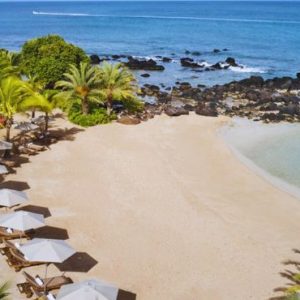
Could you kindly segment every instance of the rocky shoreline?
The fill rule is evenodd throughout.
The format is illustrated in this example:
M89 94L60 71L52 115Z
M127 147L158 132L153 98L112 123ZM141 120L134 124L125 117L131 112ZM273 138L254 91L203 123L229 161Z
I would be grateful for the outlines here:
M232 117L237 116L247 118L256 121L262 121L266 123L286 121L287 122L300 122L300 73L298 73L295 78L289 77L266 79L260 76L253 76L239 81L235 81L222 85L216 85L211 87L207 87L203 85L192 86L189 82L177 82L173 87L167 87L163 85L155 85L145 84L141 87L140 96L146 100L145 108L143 112L130 117L123 116L118 120L122 123L131 124L136 124L160 114L165 113L170 116L188 115L191 111L199 115L215 117L219 115L224 115ZM91 58L92 63L98 63L102 60L118 60L127 59L126 65L133 70L138 70L163 71L164 67L152 59L140 59L118 55L96 59L94 54ZM198 72L211 71L236 67L243 68L232 57L228 57L224 62L219 62L209 67L201 64L188 57L184 57L180 59L181 67L193 68ZM160 61L169 62L173 59L166 57L157 57ZM154 100L152 104L146 102L149 97ZM140 76L147 77L151 75L146 73ZM215 49L215 53L222 50ZM221 51L227 51L226 48Z

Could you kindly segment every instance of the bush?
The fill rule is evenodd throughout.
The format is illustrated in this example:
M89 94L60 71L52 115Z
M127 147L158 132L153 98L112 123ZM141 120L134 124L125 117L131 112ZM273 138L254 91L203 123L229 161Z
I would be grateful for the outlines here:
M25 74L38 77L41 82L51 89L57 81L62 79L64 74L69 68L70 64L78 65L82 61L88 61L88 57L82 49L66 42L62 37L55 35L49 35L47 36L30 40L23 45L21 53L21 69Z
M131 99L127 100L123 100L124 108L130 113L142 112L144 109L144 103L138 99Z
M108 117L106 109L99 107L95 105L90 107L90 113L87 115L83 115L81 111L81 105L78 103L74 103L70 109L69 108L68 116L69 120L73 123L84 127L88 127L97 125L110 123L111 121L116 119L116 116L113 114L109 116Z

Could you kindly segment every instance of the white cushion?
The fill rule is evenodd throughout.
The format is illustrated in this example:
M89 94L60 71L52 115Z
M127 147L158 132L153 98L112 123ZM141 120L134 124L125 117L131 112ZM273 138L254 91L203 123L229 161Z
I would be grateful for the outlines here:
M36 283L40 286L43 286L43 282L41 278L37 277L35 277L35 279Z
M12 234L13 232L14 231L10 228L8 228L6 229L7 233Z
M17 242L16 241L15 245L18 250L20 248L20 244Z
M55 300L55 298L50 292L47 296L47 299L50 300Z

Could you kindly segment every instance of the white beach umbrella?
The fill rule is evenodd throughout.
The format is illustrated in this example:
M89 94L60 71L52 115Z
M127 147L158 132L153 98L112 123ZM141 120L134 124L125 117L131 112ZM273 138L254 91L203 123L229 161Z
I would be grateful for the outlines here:
M62 287L59 292L56 299L59 300L112 300L116 300L118 295L118 288L111 284L107 283L103 281L93 280L87 280L79 283L69 284Z
M3 227L21 231L24 232L28 230L33 229L39 228L45 226L44 217L43 215L29 212L25 211L18 211L16 212L10 213L0 216L0 226Z
M8 172L8 168L7 170L6 166L0 164L0 175L7 174Z
M29 200L25 192L15 190L11 189L0 189L0 206L10 207L21 204Z
M4 141L0 141L0 150L8 150L12 149L13 144L9 142Z
M61 263L63 262L74 254L75 254L75 250L64 241L60 240L50 239L44 239L36 238L20 246L20 250L29 261L41 262L52 263Z

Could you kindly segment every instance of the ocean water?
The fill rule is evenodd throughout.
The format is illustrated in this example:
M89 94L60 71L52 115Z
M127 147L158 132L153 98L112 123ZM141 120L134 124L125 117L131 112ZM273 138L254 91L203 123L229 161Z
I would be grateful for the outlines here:
M137 77L141 82L160 83L171 86L177 80L210 85L225 82L259 74L265 77L283 76L284 75L293 76L300 71L300 57L299 53L300 37L300 2L290 2L286 1L278 2L217 2L211 1L187 2L144 2L109 2L105 1L95 2L33 2L0 2L0 47L12 50L19 50L23 43L31 38L48 34L59 34L69 41L80 46L89 53L106 54L128 54L143 57L154 57L159 55L172 57L173 62L165 64L166 72L152 72L150 79L144 79L139 76L141 72L137 72ZM224 60L229 56L234 57L244 68L234 68L224 71L205 72L201 73L182 68L179 63L179 58L186 56L185 50L198 51L202 54L192 58L211 64ZM221 49L226 48L230 51L216 54L211 51L216 48Z
M221 131L222 135L226 141L240 156L244 162L251 166L262 175L273 183L290 192L300 198L300 124L270 124L256 123L249 120L236 118L232 124Z

